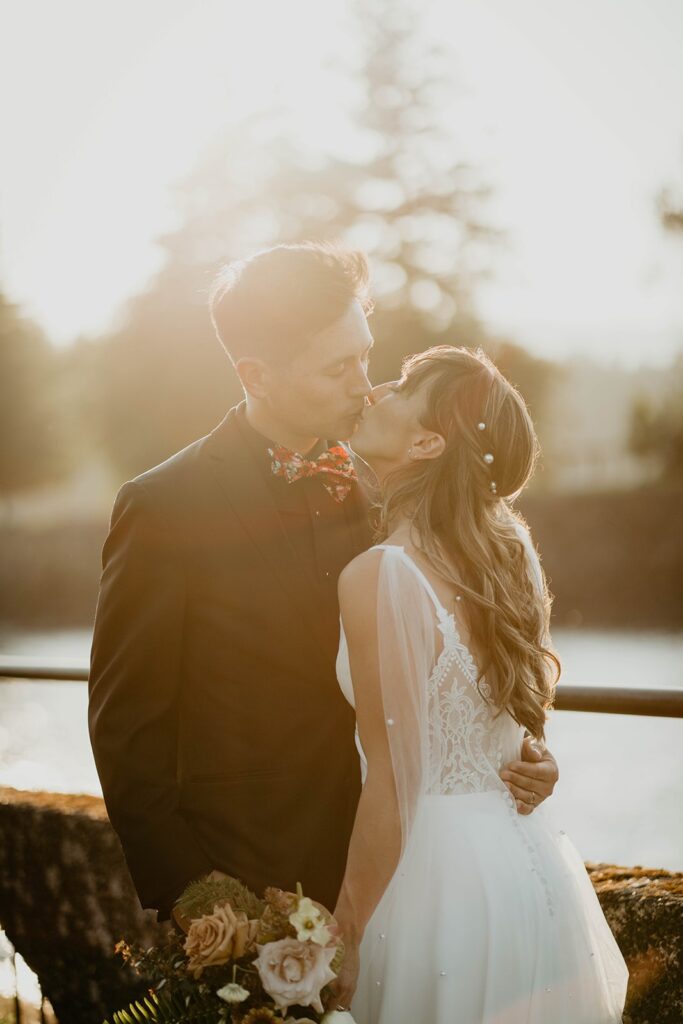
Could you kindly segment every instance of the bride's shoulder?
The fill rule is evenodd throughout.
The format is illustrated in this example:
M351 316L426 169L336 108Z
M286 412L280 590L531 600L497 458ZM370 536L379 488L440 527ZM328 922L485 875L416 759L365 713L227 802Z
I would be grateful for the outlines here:
M361 553L345 566L338 579L338 596L342 611L353 608L354 613L360 609L374 608L379 585L380 566L384 558L394 556L401 558L404 548L390 537L385 543L376 545Z
M373 634L376 622L380 564L384 553L382 549L373 547L354 558L341 572L338 582L338 594L340 614L347 639L353 638L356 643L363 642Z
M380 546L374 546L359 554L346 565L340 574L338 582L338 588L340 597L359 590L367 590L372 584L376 585L379 568L384 552Z
M383 543L375 544L358 555L345 566L340 575L339 580L341 584L355 583L364 584L377 575L381 561L388 554L399 552L404 548L405 538L403 532L397 531L387 537Z

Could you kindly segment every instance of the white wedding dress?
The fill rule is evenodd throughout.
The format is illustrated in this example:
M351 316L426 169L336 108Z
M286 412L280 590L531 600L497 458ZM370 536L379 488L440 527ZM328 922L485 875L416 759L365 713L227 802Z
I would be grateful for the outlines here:
M396 748L396 776L403 770L397 760L413 757L407 744L425 743L424 779L413 789L410 825L399 866L367 926L360 948L360 977L351 1010L357 1024L609 1024L621 1021L627 982L627 967L606 921L582 861L566 834L553 826L545 803L529 816L518 815L513 799L497 774L503 765L520 757L523 730L506 711L501 713L487 701L486 681L478 684L474 660L460 638L455 618L440 603L428 579L401 546L376 545L381 554L378 605L393 604L391 615L379 618L379 639L384 628L391 633L386 650L393 653L423 614L429 616L435 644L413 682L424 710L425 736L410 737L408 728ZM404 717L417 724L416 710L406 711L411 695L394 693L386 713L389 735L396 736ZM346 639L342 628L337 666L338 680L346 699L355 706ZM523 535L530 572L538 581L540 570L528 534ZM391 675L405 671L405 657L398 668L387 663ZM409 785L397 777L397 791Z

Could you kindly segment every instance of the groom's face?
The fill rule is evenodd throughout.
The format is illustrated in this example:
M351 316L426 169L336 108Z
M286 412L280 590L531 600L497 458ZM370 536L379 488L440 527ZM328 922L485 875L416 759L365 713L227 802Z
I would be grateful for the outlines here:
M365 315L359 302L353 301L344 315L314 336L308 345L285 365L270 365L268 375L268 403L271 414L293 431L303 436L313 436L326 439L347 440L356 431L372 388L367 375L368 363L373 341Z

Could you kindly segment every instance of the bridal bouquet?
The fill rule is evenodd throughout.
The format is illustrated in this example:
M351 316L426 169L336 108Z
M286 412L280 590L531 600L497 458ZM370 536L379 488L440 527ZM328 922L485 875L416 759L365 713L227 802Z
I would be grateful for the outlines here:
M215 871L188 886L175 905L174 917L184 933L169 934L162 944L143 950L121 940L115 949L137 973L153 982L147 996L113 1015L114 1024L132 1024L143 1021L176 1024L195 1021L204 1024L323 1024L355 1024L349 1012L324 1012L321 992L335 978L343 961L344 950L336 920L326 908L303 895L300 885L296 894L269 887L261 900L236 879Z

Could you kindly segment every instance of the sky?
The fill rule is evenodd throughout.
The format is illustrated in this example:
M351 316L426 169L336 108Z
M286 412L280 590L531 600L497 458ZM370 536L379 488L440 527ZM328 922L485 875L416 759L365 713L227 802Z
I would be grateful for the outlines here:
M130 295L143 289L162 259L156 239L177 222L173 186L191 172L206 147L235 119L276 99L296 130L323 146L343 142L348 88L338 74L339 57L352 57L358 42L349 32L349 0L249 0L204 0L200 5L184 0L0 0L0 83L3 153L0 165L0 284L60 344L107 330ZM494 261L493 277L478 293L479 312L486 323L551 359L583 354L628 365L666 365L683 345L683 238L667 237L658 224L655 206L658 190L667 183L683 185L683 6L678 0L421 0L420 31L425 41L437 40L447 49L458 84L451 109L441 113L495 191L488 217L506 233Z

